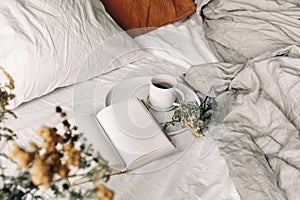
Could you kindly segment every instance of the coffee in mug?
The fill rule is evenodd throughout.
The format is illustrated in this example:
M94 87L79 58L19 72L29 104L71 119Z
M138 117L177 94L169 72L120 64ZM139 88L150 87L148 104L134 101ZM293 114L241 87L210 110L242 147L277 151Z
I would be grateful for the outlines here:
M175 89L177 85L177 80L173 77L169 75L163 74L159 74L161 75L155 75L155 76L151 78L150 84L149 97L149 103L153 106L159 109L167 109L173 106L174 101L175 103L176 97L176 93Z

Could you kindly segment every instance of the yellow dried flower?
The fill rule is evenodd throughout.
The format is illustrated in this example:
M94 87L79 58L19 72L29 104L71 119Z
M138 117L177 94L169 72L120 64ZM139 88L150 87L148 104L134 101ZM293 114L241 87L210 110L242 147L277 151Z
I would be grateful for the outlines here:
M66 162L66 164L71 165L78 167L80 167L81 163L81 152L74 147L74 144L69 142L69 143L64 144L63 146L63 150L67 152L68 154L68 158Z
M47 139L51 139L51 129L53 128L46 126L42 126L40 130L36 132L38 133L37 134L42 136L46 139L49 140Z
M73 147L74 149L74 145L73 144L69 142L70 143L67 143L63 145L63 149L64 151L68 151L72 149Z
M54 140L49 139L51 140L48 140L44 142L42 147L47 151L45 152L51 152L56 150L56 146L54 142L52 141Z
M63 178L67 178L68 174L70 170L67 165L63 165L60 159L60 155L58 151L56 149L55 151L49 152L44 153L40 158L36 159L31 170L32 180L32 182L36 185L42 185L46 188L50 188L53 178L56 173Z
M80 167L81 163L81 155L80 151L74 148L73 148L69 150L68 153L68 160L66 162L67 164L72 165L78 167Z
M57 173L63 178L67 178L68 174L69 174L70 170L67 165L60 165Z
M56 133L55 135L54 142L57 143L63 143L63 137L60 135Z
M13 145L13 149L12 150L8 155L9 158L14 159L14 158L17 159L19 166L23 168L27 168L28 166L33 160L35 156L35 153L27 152L22 148L18 146L18 145L14 143Z
M50 169L48 165L44 163L43 159L39 158L37 159L36 159L31 170L32 180L33 184L37 186L39 185L43 185L47 189L51 187L51 181L53 180L54 174L49 173Z
M105 200L112 200L114 196L114 192L106 187L104 184L99 184L96 186L97 194L97 195L100 199Z
M43 148L48 152L55 151L56 149L56 145L59 143L63 143L63 137L61 135L57 134L56 129L49 127L45 126L41 126L43 127L37 132L37 134L42 136L46 139L45 140L42 147Z
M46 156L45 157L45 163L49 165L54 165L54 167L59 167L59 166L61 163L58 151L51 151L53 152L45 153L42 157Z
M29 144L33 149L36 154L39 152L40 148L36 143L32 142L29 143Z
M206 136L204 134L196 132L196 134L194 131L193 135L197 138L200 138Z

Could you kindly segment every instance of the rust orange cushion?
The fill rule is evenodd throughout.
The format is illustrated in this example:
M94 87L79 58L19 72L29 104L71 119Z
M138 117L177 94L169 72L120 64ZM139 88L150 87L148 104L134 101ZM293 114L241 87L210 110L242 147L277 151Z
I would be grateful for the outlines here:
M136 36L143 33L147 32L157 27L170 23L175 22L188 16L195 12L196 7L193 0L101 0L104 5L106 10L117 23L132 36Z

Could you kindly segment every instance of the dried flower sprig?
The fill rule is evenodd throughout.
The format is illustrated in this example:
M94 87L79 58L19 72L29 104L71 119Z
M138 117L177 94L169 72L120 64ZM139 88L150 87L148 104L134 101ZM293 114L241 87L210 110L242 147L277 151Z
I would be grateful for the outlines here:
M99 153L95 152L92 146L88 144L82 133L79 133L76 126L72 126L66 118L66 113L58 106L55 111L61 116L64 131L60 133L55 127L43 126L37 133L43 140L42 144L31 142L26 147L18 145L15 141L17 135L10 129L4 126L2 127L3 123L7 118L7 114L17 117L8 107L9 103L15 96L11 92L14 88L14 81L4 69L0 66L0 72L2 71L8 82L0 85L0 140L4 138L12 143L12 149L8 155L2 152L3 147L0 147L0 199L6 200L45 199L49 198L40 195L40 191L41 187L50 188L56 197L67 197L70 199L98 199L109 200L113 199L114 193L98 181L105 182L109 180L111 171L106 161L102 159ZM86 189L70 186L68 179L72 177L88 177L90 181L94 183L94 188ZM88 171L81 174L75 173L71 173L74 168L81 170L88 169ZM4 161L9 167L15 166L14 174L8 173L8 168L4 165ZM2 145L7 145L7 142L3 142Z
M0 123L7 119L7 114L8 114L16 118L16 115L11 110L7 108L9 104L9 102L15 98L15 95L11 93L14 88L14 81L10 75L5 71L3 67L0 66L0 73L2 73L6 79L7 80L2 83L0 81ZM0 140L1 142L2 138L6 138L9 139L16 136L11 129L8 128L3 126L0 126Z
M0 193L0 199L25 199L29 196L33 199L43 199L43 197L35 194L41 185L46 189L50 188L54 193L56 197L68 197L71 199L76 199L89 198L94 196L100 199L112 199L114 194L111 190L103 186L99 187L99 181L107 182L110 178L111 170L105 160L103 160L99 154L95 152L91 145L88 145L86 140L81 133L77 133L77 127L70 124L65 118L62 122L64 129L64 134L59 134L57 129L48 126L44 126L36 133L43 138L43 143L39 145L33 142L29 142L29 148L22 147L14 142L12 150L7 156L4 153L5 158L10 157L14 163L18 164L20 170L17 176L6 176L4 167L0 174L4 183L2 190ZM67 178L80 178L88 177L90 181L94 183L94 188L84 190L71 187ZM71 173L74 167L78 169L89 169L88 171L80 174L76 173ZM67 117L60 107L56 109L62 117ZM21 181L15 182L16 178ZM10 191L12 187L15 191Z
M13 159L15 159L19 166L29 171L33 185L37 186L42 186L47 189L51 188L54 192L56 196L65 196L68 190L71 195L76 195L78 199L79 197L86 198L91 192L79 190L71 190L68 184L68 178L73 177L81 178L83 176L88 176L95 184L101 180L108 181L110 176L110 169L107 164L99 155L95 156L94 151L91 145L87 145L82 133L77 133L77 127L70 124L68 120L64 119L62 122L65 131L64 134L59 134L57 129L52 127L44 126L36 133L43 138L43 144L40 146L32 141L30 144L31 150L26 150L25 148L18 146L15 142L13 149L8 156ZM72 166L73 167L84 169L92 167L91 169L83 174L70 174ZM66 117L66 113L58 106L56 110L62 118ZM57 186L60 182L61 187Z
M204 131L209 128L208 127L212 117L213 112L212 105L212 99L208 97L206 97L203 101L200 97L200 105L196 102L181 102L179 103L179 107L174 111L174 115L172 116L172 120L161 124L164 130L166 130L168 126L172 125L174 126L176 122L180 122L181 126L185 127L191 131L195 137L203 137L204 135Z
M96 187L97 195L100 199L107 200L111 200L114 196L114 195L113 191L109 189L103 184L98 184Z

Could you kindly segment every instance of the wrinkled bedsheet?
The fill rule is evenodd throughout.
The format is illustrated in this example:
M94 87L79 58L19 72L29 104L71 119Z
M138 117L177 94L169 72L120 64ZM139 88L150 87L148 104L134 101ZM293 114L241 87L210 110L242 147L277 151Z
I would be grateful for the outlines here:
M210 130L212 137L217 140L221 152L228 164L235 185L243 200L280 200L284 199L295 200L300 199L300 140L299 136L300 130L300 48L294 45L271 53L267 53L248 61L246 64L239 64L219 63L194 66L187 71L185 78L187 82L197 90L207 95L215 97L219 107L217 115L223 114L222 122L218 121Z
M284 48L290 45L295 45L300 44L300 0L203 0L201 14L204 19L204 31L209 43L217 57L221 60L232 63L242 63L249 59L251 59L267 51L274 51L280 48Z
M96 150L99 145L97 141L98 123L95 118L95 114L105 107L108 94L113 87L121 80L143 76L151 76L157 74L169 74L177 77L181 82L181 75L192 65L211 62L216 60L205 44L205 39L200 28L199 15L193 15L187 20L161 27L153 31L135 38L136 42L144 49L152 53L145 58L108 73L71 86L60 88L44 96L21 105L14 111L19 118L7 120L7 125L19 134L20 144L27 145L28 140L37 139L35 133L43 123L50 126L60 123L55 116L55 106L60 105L66 111L68 118L72 124L76 124L89 142L93 144ZM204 200L241 200L231 179L225 160L220 154L215 141L211 138L203 138L192 142L189 146L177 146L177 148L185 149L181 155L171 161L166 157L159 160L160 165L153 166L155 162L145 166L134 172L111 177L108 186L115 191L115 199L122 200L191 200L199 199ZM173 137L183 136L183 142L193 139L192 134L183 133ZM48 190L44 194L48 200L54 199L53 194ZM10 166L7 170L11 173L16 173ZM84 184L79 187L89 187Z

